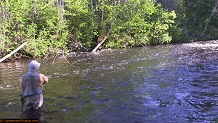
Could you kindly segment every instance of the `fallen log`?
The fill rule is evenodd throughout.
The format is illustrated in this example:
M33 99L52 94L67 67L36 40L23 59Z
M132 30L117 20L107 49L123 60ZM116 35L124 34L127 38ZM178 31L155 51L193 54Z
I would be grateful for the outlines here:
M19 50L27 44L29 42L25 42L16 49L11 52L7 55L0 59L0 63L4 61L4 60L8 58Z
M98 44L92 51L91 53L95 53L99 47L103 44L108 37L108 36L109 35L105 36L103 40L99 43Z

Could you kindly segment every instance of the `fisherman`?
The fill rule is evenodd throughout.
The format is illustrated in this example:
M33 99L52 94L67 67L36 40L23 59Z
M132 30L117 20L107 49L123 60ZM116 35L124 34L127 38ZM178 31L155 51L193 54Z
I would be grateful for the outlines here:
M22 91L21 92L21 100L22 106L21 110L24 112L26 111L38 109L42 106L43 102L43 89L42 85L48 83L48 77L43 74L39 73L40 62L39 64L36 60L32 60L29 64L29 69L27 73L25 74L23 74L21 82Z

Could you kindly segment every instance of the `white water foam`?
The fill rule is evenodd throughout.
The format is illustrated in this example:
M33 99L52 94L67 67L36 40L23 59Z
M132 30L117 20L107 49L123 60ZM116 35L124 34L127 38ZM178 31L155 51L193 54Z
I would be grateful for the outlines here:
M183 44L184 46L195 47L207 48L210 47L218 47L218 40L213 40L211 41L203 41L195 42L191 43Z

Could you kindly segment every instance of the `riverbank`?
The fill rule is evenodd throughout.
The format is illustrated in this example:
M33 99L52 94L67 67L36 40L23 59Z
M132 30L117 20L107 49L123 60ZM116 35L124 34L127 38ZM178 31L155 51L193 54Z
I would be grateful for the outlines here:
M59 53L53 55L49 55L35 58L31 56L29 56L22 54L18 51L19 52L13 52L15 53L10 55L12 56L2 61L3 62L9 62L13 61L11 62L21 59L54 59L55 62L55 59L60 58L72 57L80 55L85 55L89 56L90 55L95 56L99 55L103 52L110 52L114 50L116 50L117 49L113 49L109 48L110 49L102 49L98 50L95 52L90 52L92 51L86 52L68 52L70 53L66 52L66 53L63 51L59 51ZM181 44L186 45L190 47L203 47L201 48L206 47L204 48L211 47L218 47L218 40L210 40L206 41L200 41L190 42L180 43L176 43L162 44L165 45L174 45ZM146 46L144 47L148 47L150 46ZM138 47L133 47L136 48Z

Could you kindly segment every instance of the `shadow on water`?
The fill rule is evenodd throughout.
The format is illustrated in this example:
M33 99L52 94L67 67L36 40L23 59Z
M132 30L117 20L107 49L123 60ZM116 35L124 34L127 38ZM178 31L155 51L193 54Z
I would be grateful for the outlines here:
M53 65L51 64L53 60L40 60L43 67L39 71L49 76L49 83L44 86L44 103L42 109L34 111L23 113L21 117L26 118L38 117L44 123L78 123L82 122L97 123L155 123L170 122L187 123L192 122L205 123L218 121L218 83L218 52L217 48L218 41L211 41L209 42L203 42L173 45L167 45L151 47L137 48L122 50L113 50L101 52L99 55L91 55L88 53L76 53L71 55L68 59L70 63L78 67L78 69L69 65L65 59L57 59ZM20 79L23 73L27 72L29 60L23 60L10 63L6 63L0 64L0 118L7 118L12 119L20 117L20 99L19 100L20 88Z

